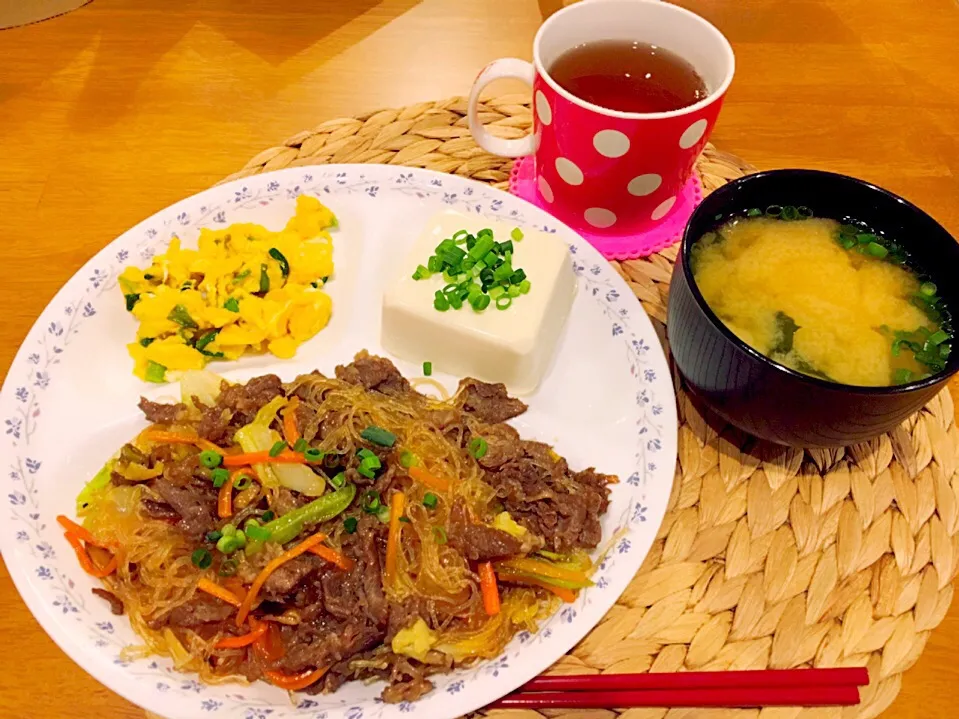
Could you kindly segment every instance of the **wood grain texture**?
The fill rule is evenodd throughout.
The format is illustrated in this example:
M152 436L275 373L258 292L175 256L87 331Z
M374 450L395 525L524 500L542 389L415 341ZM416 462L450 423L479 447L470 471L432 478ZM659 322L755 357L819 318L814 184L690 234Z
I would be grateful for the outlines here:
M0 225L6 245L0 280L8 319L0 328L0 370L6 372L19 341L58 288L98 249L137 221L239 169L256 151L328 118L464 93L480 66L500 55L527 57L534 28L562 2L519 0L357 0L346 3L287 0L283 4L230 0L139 1L97 0L86 8L50 22L0 33L0 134L4 149L0 182ZM805 166L849 172L906 195L959 235L959 140L959 93L954 80L959 64L953 41L959 34L959 8L950 0L739 0L683 0L682 4L709 18L728 35L738 55L738 73L713 141L761 167ZM21 602L4 568L0 572L0 633L5 639L0 685L4 717L74 717L82 705L85 714L142 719L143 712L93 681L48 639ZM952 715L951 687L958 676L952 650L959 638L958 605L931 636L919 664L904 676L902 693L886 714L897 718Z

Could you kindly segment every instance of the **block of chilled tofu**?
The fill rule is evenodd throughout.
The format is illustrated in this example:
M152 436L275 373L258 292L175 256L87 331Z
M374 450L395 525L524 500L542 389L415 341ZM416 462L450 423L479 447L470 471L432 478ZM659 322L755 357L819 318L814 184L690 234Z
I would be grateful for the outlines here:
M382 342L385 349L400 358L415 362L430 361L435 371L461 376L471 376L484 381L504 383L512 393L525 394L535 390L550 365L575 295L576 281L568 248L562 240L553 235L524 229L522 240L513 242L512 268L524 270L530 291L512 299L508 309L497 309L495 301L478 313L465 301L461 309L440 311L434 307L435 293L448 285L441 272L426 279L414 279L413 275L419 265L424 265L442 241L465 229L474 235L484 228L491 228L496 242L508 241L515 226L446 210L433 217L419 236L389 282L383 296L382 319Z

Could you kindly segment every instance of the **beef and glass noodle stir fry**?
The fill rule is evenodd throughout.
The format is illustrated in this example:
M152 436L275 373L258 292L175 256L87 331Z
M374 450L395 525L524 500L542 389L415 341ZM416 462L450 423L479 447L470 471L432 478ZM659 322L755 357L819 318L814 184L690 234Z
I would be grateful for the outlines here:
M506 421L524 412L527 405L507 395L504 387L465 378L455 396L443 402L417 392L390 361L363 352L329 378L316 371L285 384L271 374L235 386L203 371L184 376L181 404L139 403L150 426L120 450L78 496L79 523L59 517L84 569L103 581L96 591L117 614L126 614L146 646L139 651L169 656L179 670L198 673L205 681L262 680L292 691L330 692L352 679L387 681L382 697L389 702L417 699L432 688L429 676L499 654L518 630L535 630L538 621L590 584L590 550L599 546L612 477L589 469L575 471L546 444L522 439Z

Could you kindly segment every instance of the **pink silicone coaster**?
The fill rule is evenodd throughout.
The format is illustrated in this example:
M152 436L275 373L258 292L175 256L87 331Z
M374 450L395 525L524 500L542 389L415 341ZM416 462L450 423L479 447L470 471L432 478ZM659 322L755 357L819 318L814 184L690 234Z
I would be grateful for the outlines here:
M703 198L702 185L697 173L693 171L671 211L653 228L642 233L625 235L607 234L600 235L582 227L574 227L576 231L608 259L625 260L651 255L679 241L690 215ZM536 189L534 163L532 157L522 157L515 162L510 172L509 192L551 213L551 206L543 201Z

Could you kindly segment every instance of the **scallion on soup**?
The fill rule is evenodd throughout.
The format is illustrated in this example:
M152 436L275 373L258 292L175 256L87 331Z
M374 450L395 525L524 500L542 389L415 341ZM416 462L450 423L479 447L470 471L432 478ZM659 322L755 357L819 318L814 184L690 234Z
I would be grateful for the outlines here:
M924 280L910 267L903 249L894 241L861 226L813 216L806 208L774 206L727 220L714 231L706 233L692 248L691 265L694 279L707 304L734 334L767 357L805 374L845 384L863 386L887 386L916 380L944 369L954 338L951 321L933 283Z

